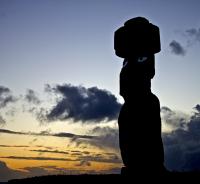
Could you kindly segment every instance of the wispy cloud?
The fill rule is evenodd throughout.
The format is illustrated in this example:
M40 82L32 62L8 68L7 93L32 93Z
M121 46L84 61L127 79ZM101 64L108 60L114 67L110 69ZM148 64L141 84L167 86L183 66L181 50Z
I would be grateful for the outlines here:
M4 129L0 129L0 133L14 134L23 135L27 135L30 133L27 133L15 131Z
M11 94L11 90L9 88L2 86L0 86L0 108L2 108L8 105L8 104L16 101L16 98Z
M181 32L182 34L180 35L184 36L183 39L188 43L184 45L186 46L183 46L183 44L175 40L171 41L169 45L171 49L171 52L176 55L185 56L187 51L188 50L189 50L191 46L195 45L195 43L200 43L200 28L190 28Z
M38 96L34 90L30 89L28 89L24 97L24 99L29 103L33 103L31 104L37 105L41 103L40 98L39 100Z
M186 51L182 45L178 42L174 40L169 44L169 45L171 49L171 52L176 55L180 55L184 56L186 53Z
M50 157L30 157L16 156L6 156L4 157L0 157L1 158L13 159L24 160L49 160L64 161L76 161L76 160L64 158Z
M0 125L5 125L6 122L4 118L0 115Z
M81 160L88 161L93 162L91 161L96 162L111 163L122 163L122 161L116 154L116 157L112 157L112 158L110 157L108 158L104 156L100 155L99 156L95 155L96 156L82 156L78 158Z
M71 139L71 143L75 143L77 147L84 145L88 145L97 147L101 149L107 149L112 150L118 152L119 152L119 135L118 130L117 128L113 128L109 126L104 127L96 126L88 132L89 134L94 135L95 135L95 138L93 139L79 139L77 140Z
M8 104L14 103L17 99L17 98L13 96L10 89L6 87L2 86L0 86L0 109L2 109L6 107L7 105L8 107ZM5 119L1 113L0 111L0 125L2 126L6 124L6 120Z
M27 145L0 145L0 147L6 147L13 148L11 147L16 148L22 148L31 147Z
M92 139L96 137L97 136L84 135L80 135L69 133L62 132L58 133L50 133L46 131L43 131L39 133L31 132L24 132L14 131L6 129L0 129L0 133L14 134L19 135L26 135L41 136L48 136L61 137L65 138L65 137L69 138L78 139Z
M85 167L86 166L88 166L86 167L91 166L91 162L84 160L82 160L82 162L81 160L79 164L76 164L76 166L80 166Z
M171 130L175 130L180 128L183 129L187 129L187 124L190 119L190 115L188 115L184 113L179 112L171 110L170 108L164 106L164 107L161 108L161 115L163 123L168 126Z
M59 133L51 134L51 136L59 137L63 137L76 138L91 139L96 138L96 136L84 135L80 135L68 133L64 133L63 132Z
M52 165L50 166L29 167L20 168L24 170L23 171L15 170L8 167L5 162L1 161L0 162L0 182L5 182L11 179L15 179L28 177L50 175L60 174L71 175L73 174L74 175L87 173L88 174L101 174L99 173L106 174L114 174L120 173L120 167L110 168L112 169L98 171L92 170L85 170L85 168L81 169L74 169L64 168ZM85 162L83 161L79 164L82 164L83 167L88 165L89 167L90 162Z
M191 38L189 39L193 39L189 41L192 42L190 41L196 42L194 41L200 42L200 28L191 28L186 30L186 34Z
M41 153L50 153L63 154L68 154L70 153L66 151L52 150L29 150L29 151Z
M51 150L55 148L55 147L46 146L42 145L29 145L31 144L27 145L15 145L1 144L0 147L4 148L3 147L7 148L5 147L10 148L26 148L35 147L41 149Z
M80 162L84 161L91 162L95 162L112 163L120 163L122 162L120 158L116 155L115 157L108 157L102 154L98 154L100 155L81 156L74 157L76 158L74 159L68 158L52 157L30 157L26 156L28 157L20 156L5 156L0 157L1 158L11 159L24 160L50 160L65 161L69 161Z

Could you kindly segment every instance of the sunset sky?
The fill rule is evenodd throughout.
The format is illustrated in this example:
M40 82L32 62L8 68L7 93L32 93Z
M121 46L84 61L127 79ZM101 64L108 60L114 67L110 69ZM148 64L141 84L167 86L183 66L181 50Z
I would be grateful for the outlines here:
M126 20L138 16L146 17L151 22L160 27L161 43L161 52L156 55L156 74L152 82L152 91L160 98L163 130L163 140L165 147L165 163L167 168L171 170L187 170L200 169L200 104L200 60L200 4L199 0L61 0L0 0L0 182L13 178L49 174L110 173L119 173L122 165L118 144L118 136L117 117L123 100L119 95L119 74L122 64L122 59L115 56L113 45L114 31L121 26Z

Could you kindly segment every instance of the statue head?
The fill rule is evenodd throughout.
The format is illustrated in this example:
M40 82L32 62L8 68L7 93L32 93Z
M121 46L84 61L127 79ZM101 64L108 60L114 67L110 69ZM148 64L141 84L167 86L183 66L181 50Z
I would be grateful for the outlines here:
M114 47L116 55L120 57L125 58L143 57L154 54L160 52L161 49L160 40L159 28L148 21L146 18L142 17L135 17L125 22L123 26L116 30L114 36Z

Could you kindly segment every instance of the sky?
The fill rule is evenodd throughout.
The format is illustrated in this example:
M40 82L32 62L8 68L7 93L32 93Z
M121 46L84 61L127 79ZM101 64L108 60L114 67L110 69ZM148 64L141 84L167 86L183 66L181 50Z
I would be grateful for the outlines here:
M152 81L152 92L156 94L160 100L163 132L163 138L165 149L165 163L167 168L173 170L187 170L200 169L199 143L200 117L200 85L199 69L200 45L200 2L196 0L100 0L0 0L0 148L0 173L8 173L0 176L0 181L4 181L12 178L57 173L74 174L81 173L119 173L122 164L118 146L118 139L117 116L123 101L119 94L119 76L123 59L116 56L113 48L114 38L114 31L120 27L128 19L139 16L145 17L160 28L161 44L161 52L156 55L156 74Z

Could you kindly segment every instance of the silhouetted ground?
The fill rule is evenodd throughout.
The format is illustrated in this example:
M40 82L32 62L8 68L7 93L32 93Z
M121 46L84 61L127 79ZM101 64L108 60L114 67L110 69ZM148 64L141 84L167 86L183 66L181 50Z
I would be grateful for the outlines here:
M32 184L32 183L36 184L41 183L54 183L58 184L67 183L74 183L78 182L85 183L90 183L90 182L94 184L101 183L103 184L108 182L115 183L139 183L138 181L142 182L145 181L149 182L154 181L167 182L167 181L172 182L170 181L175 182L176 180L179 184L181 182L198 183L198 182L200 178L200 172L186 172L188 173L172 172L174 173L169 173L162 176L155 176L153 177L147 174L134 176L134 173L132 176L128 176L130 177L115 174L111 175L58 175L42 176L30 178L20 179L16 179L8 181L8 183L15 184L22 184L27 183Z

